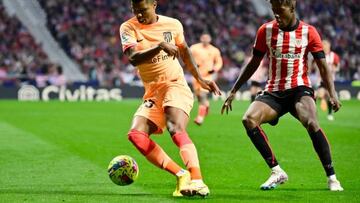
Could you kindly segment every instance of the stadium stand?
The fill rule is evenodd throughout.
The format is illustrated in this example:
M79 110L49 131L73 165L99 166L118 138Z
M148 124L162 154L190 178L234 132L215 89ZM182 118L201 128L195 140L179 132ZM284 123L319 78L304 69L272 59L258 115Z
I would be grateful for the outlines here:
M62 0L39 0L40 4L44 9L48 19L48 28L68 55L79 64L83 73L87 75L88 80L105 87L118 86L122 84L137 84L138 78L134 69L123 55L120 47L118 28L121 23L133 15L129 12L130 1L124 0L120 1L114 0L84 0L80 1ZM261 16L257 13L252 0L197 0L181 1L159 0L158 7L159 13L177 18L181 20L186 31L186 37L189 44L197 43L201 33L208 32L213 36L213 43L221 49L224 60L224 68L219 75L220 84L229 85L242 66L246 55L252 47L252 42L255 37L257 27L272 18L270 11L266 16ZM327 0L319 2L305 0L298 3L297 8L300 19L316 26L323 38L329 39L332 43L333 48L341 57L341 70L336 79L340 81L350 81L354 79L359 79L360 67L359 48L360 38L359 17L360 7L356 0L341 0L337 1ZM33 56L40 61L35 64L41 67L45 63L44 54L37 50L39 56ZM22 27L11 22L9 27ZM0 21L8 29L8 25L3 22L3 17ZM20 53L10 53L15 56ZM18 38L13 36L9 37Z

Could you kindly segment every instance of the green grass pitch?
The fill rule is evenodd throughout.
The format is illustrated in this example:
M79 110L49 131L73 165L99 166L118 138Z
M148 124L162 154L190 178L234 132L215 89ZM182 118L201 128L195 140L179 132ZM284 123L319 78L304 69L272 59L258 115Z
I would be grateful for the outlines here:
M50 102L30 102L0 101L0 202L192 202L196 201L215 202L277 202L281 201L288 202L298 201L303 202L360 202L360 101L343 101L343 108L335 115L335 122L327 121L325 112L318 111L319 120L331 143L335 168L338 177L345 189L345 192L331 192L327 190L326 177L313 148L309 137L301 124L289 115L283 116L276 128L264 124L264 129L268 136L279 161L289 176L289 182L272 191L259 191L259 185L268 178L269 170L245 133L240 120L250 102L234 102L234 110L228 115L220 116L221 102L212 102L210 114L203 126L199 127L191 122L197 109L193 109L191 121L187 130L197 147L201 163L204 179L210 188L212 194L207 198L173 198L171 195L175 187L175 178L166 172L152 166L128 141L126 136L130 126L132 116L141 100L126 100L121 102L98 103L82 102L72 103ZM139 165L140 171L138 180L132 185L125 187L115 186L107 176L107 165L112 158L121 154L126 154L135 158ZM177 162L182 163L177 149L167 133L161 136L152 136Z

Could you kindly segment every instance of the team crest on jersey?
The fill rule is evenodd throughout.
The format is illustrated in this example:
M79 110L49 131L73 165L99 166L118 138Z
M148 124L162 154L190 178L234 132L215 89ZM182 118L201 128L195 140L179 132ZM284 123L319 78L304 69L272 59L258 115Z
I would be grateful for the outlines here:
M172 40L172 33L170 32L163 32L163 34L165 42L170 43Z
M300 39L296 39L295 41L295 45L298 49L299 48L302 46L302 40Z

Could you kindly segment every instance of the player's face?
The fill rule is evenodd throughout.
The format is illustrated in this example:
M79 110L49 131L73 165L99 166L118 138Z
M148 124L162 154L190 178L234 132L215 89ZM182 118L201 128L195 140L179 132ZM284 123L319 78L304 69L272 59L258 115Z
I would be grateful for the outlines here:
M200 41L205 45L209 45L211 43L211 39L210 35L206 34L205 34L200 37Z
M330 52L331 48L331 46L329 42L324 40L323 43L322 41L324 51L326 54Z
M152 2L151 1L143 0L138 3L132 4L132 10L137 19L139 23L144 24L150 24L156 22L156 18L157 18L155 11L157 6L156 1Z
M290 27L294 17L294 9L287 5L277 3L273 3L272 6L273 13L276 20L279 25L280 28L285 28Z

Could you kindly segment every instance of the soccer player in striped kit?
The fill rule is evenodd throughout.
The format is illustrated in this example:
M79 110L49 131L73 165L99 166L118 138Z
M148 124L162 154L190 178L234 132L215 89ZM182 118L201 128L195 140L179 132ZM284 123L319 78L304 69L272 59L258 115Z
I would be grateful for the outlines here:
M322 41L325 54L328 67L329 67L332 78L335 80L335 76L338 71L339 73L340 67L340 58L335 52L331 51L331 45L330 41L326 40ZM322 83L321 78L319 78L319 81L321 81L319 88L317 90L317 96L320 100L320 105L322 110L325 111L327 110L328 115L327 116L328 120L332 121L334 120L333 111L332 113L331 103L329 95L329 93L324 86L323 81Z
M331 191L342 191L343 189L336 177L332 161L329 144L325 134L319 125L316 114L316 107L314 97L314 92L311 86L308 74L307 60L307 56L310 51L319 68L322 79L326 88L329 92L331 104L334 111L338 111L341 105L336 95L334 86L333 79L328 69L320 36L314 27L303 22L296 18L296 0L270 0L275 20L264 24L259 28L253 50L253 56L248 64L242 71L239 76L223 106L221 112L232 110L231 104L239 88L248 80L258 67L266 53L269 58L269 77L264 91L258 94L255 100L248 109L243 118L243 124L247 131L249 137L268 165L271 169L271 174L267 181L260 186L261 189L266 190L272 189L288 180L287 174L280 166L270 146L269 141L265 133L260 126L262 123L269 123L275 125L280 117L288 112L301 122L308 132L328 178L328 186Z

